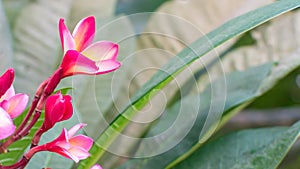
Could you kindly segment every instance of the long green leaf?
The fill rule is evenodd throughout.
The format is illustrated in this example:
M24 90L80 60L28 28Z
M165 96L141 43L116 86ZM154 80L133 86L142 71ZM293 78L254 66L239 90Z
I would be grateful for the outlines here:
M224 110L219 110L218 112L214 113L215 117L211 122L207 121L208 117L211 116L216 107L212 111L212 106L217 107L219 105L223 105L223 100L212 102L212 92L218 88L221 88L217 85L223 80L222 78L215 81L210 85L208 85L204 91L198 96L188 96L177 102L166 112L164 117L151 129L145 137L148 138L155 135L157 138L147 145L141 142L137 151L134 157L145 157L147 158L132 159L126 164L120 167L123 169L136 169L141 168L150 169L154 167L160 168L164 168L179 158L189 155L188 151L201 144L198 142L209 137L202 134L199 139L200 132L209 134L208 130L212 130L215 125L219 123L222 114L235 112L235 109L241 105L252 100L256 97L260 86L271 71L272 64L266 64L261 66L252 68L242 72L236 72L226 75L226 89L225 93L227 93ZM166 135L170 129L172 129L168 135ZM158 152L165 152L159 155ZM165 148L173 148L169 150ZM247 78L247 81L242 80Z
M166 65L151 79L137 93L133 98L132 101L122 113L122 115L118 116L99 138L95 143L92 149L90 158L81 162L79 168L89 168L99 160L103 154L105 150L109 146L122 130L126 127L129 122L129 119L135 115L150 99L156 92L158 90L162 88L172 80L172 76L177 74L189 64L210 51L233 37L237 36L287 11L294 9L300 6L300 1L296 0L287 0L285 1L279 1L275 2L270 5L255 10L229 21L220 27L210 33L205 37L201 38L192 44L187 48L181 52Z
M300 122L299 122L289 128L287 127L283 127L249 130L241 131L233 133L218 139L204 146L191 155L191 156L174 167L176 169L208 169L206 168L221 169L227 168L234 169L275 169L280 163L290 148L299 136L300 130Z

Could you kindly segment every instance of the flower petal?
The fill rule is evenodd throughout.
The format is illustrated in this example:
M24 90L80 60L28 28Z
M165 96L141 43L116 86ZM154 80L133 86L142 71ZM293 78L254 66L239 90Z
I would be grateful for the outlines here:
M26 107L29 98L28 95L24 94L17 94L7 100L1 105L5 111L9 114L11 118L14 118L18 116L23 112Z
M88 45L90 45L94 38L95 32L95 20L94 16L88 16L90 17L83 18L76 26L74 30L72 35L73 35L76 46L76 50L80 52L85 49Z
M83 123L80 123L74 126L70 129L68 130L68 134L69 138L73 137L75 134L77 132L82 128L87 125Z
M76 49L75 48L75 42L70 32L66 26L64 22L64 19L60 19L59 24L59 32L62 45L62 47L65 54L68 50Z
M69 140L68 132L67 129L63 128L62 132L56 139L51 142L46 144L48 146L46 147L51 147L56 146L57 142L58 143L68 142Z
M98 71L98 67L97 67L95 62L87 58L78 52L74 50L69 50L65 55L62 62L61 66L63 69L63 75L61 76L65 77L77 74L94 74Z
M11 87L14 77L14 70L11 68L7 70L0 78L0 99L2 95L6 93L7 90Z
M4 100L8 100L10 98L15 95L15 91L13 85L11 85L9 89L6 91L4 95L2 95L1 99L0 97L0 102Z
M102 74L110 72L115 70L119 68L121 64L118 61L114 60L103 60L105 61L101 61L97 63L97 65L99 68L96 74L99 75L97 74Z
M49 151L54 152L67 158L74 160L76 162L80 161L79 160L77 156L75 156L72 154L66 149L58 146L54 146L50 148L46 146L46 149Z
M73 107L71 101L71 96L67 95L63 96L65 104L64 102L65 109L64 107L64 113L62 118L61 121L69 119L73 114Z
M69 143L73 146L77 146L81 147L86 150L89 151L89 149L92 147L93 141L94 140L89 137L82 135L78 135L73 137L69 140Z
M47 98L45 106L45 112L53 112L53 110L55 106L59 101L61 98L62 100L62 95L59 93L52 95L51 96ZM47 116L48 113L44 114Z
M71 158L77 163L79 160L85 159L90 156L90 153L81 147L73 147L69 149L68 152L74 156L77 157L77 158L78 159L75 158ZM76 160L79 159L78 160L78 161Z
M14 125L12 120L8 114L4 109L0 108L0 140L1 140L8 137L9 136L14 132L16 128L15 125Z
M116 59L118 52L118 45L113 43L114 42L106 41L99 41L87 47L82 53L85 56L94 61L100 61L105 60Z

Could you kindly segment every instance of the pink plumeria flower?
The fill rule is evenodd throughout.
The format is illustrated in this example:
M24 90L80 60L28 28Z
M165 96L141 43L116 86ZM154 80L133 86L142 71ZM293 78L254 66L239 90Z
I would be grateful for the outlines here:
M120 63L116 60L118 52L118 45L112 42L106 41L99 41L92 44L95 34L95 20L94 16L88 16L90 17L83 18L76 26L72 34L70 32L64 23L64 19L60 19L59 26L59 30L64 56L61 66L63 68L63 72L62 76L65 77L77 74L89 74L94 75L107 73L115 70L120 67Z
M102 167L98 164L95 165L90 168L91 169L102 169Z
M63 121L68 119L72 116L73 112L73 109L71 101L71 97L68 95L62 95L59 91L59 93L53 95L47 98L47 100L45 106L45 118L44 122L42 126L43 131L46 131L53 127L57 122Z
M20 115L25 109L29 99L28 95L21 93L17 94L16 95L13 87L12 85L0 99L0 107L1 107L8 113L11 118L14 118Z
M85 159L90 156L89 151L93 143L92 139L86 136L82 135L78 135L74 136L75 133L83 127L87 125L83 124L77 124L69 130L68 131L64 128L60 136L51 142L37 147L38 150L39 148L39 151L49 151L57 153L67 158L73 159L76 163L80 160Z
M13 88L12 84L14 77L14 70L12 69L8 69L0 78L0 88L1 92L0 99L0 139L3 139L11 135L14 131L16 127L13 123L12 119L18 116L23 112L26 107L28 100L28 95L24 94L15 94L14 88Z

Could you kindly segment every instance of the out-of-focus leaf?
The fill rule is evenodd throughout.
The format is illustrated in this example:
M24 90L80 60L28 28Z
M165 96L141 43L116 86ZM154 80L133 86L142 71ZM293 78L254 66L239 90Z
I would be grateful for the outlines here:
M296 0L289 0L285 1L277 1L269 5L250 12L229 21L220 27L193 43L187 48L178 54L179 57L175 57L166 65L150 80L139 90L127 107L111 124L99 138L94 145L92 149L90 158L81 162L78 168L88 168L95 164L119 134L128 124L130 119L136 115L148 102L157 92L165 86L173 79L172 75L176 75L184 69L188 65L197 59L228 40L241 34L283 13L296 8L300 5L300 2Z
M71 8L71 14L69 17L70 24L70 28L74 27L77 23L78 21L84 17L91 15L95 16L95 17L98 21L102 19L110 18L114 15L115 5L117 0L112 0L108 1L104 0L88 0L84 1L80 0L73 0L73 2ZM100 25L96 25L99 27L103 26L104 25L98 26ZM105 36L107 37L108 36L109 38L109 35Z
M237 132L227 135L212 142L204 146L192 154L191 156L174 167L176 169L205 169L209 168L220 169L226 168L237 169L256 169L260 168L267 169L275 169L279 164L287 153L290 148L299 136L300 128L300 124L299 122L290 127L282 127L261 129L247 130Z
M217 67L214 67L213 70L219 72L223 71L228 72L235 70L243 70L249 67L259 65L268 61L278 61L285 58L291 55L298 50L300 50L300 41L296 38L292 38L300 36L300 10L294 10L271 21L249 32L256 42L256 43L251 46L246 46L235 50L228 53L226 57L222 61L223 66L223 70Z
M21 0L23 1L17 0L2 0L6 15L9 21L11 29L12 27L13 29L16 19L22 10L22 8L29 4L31 0Z
M8 22L6 18L2 4L2 1L0 1L0 43L1 41L0 50L0 68L1 72L3 72L12 65L13 51L12 40L11 31L10 31Z

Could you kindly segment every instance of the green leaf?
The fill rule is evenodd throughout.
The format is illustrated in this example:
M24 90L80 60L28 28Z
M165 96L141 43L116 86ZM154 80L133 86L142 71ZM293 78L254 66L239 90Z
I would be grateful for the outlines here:
M0 1L0 60L1 60L0 64L0 68L1 74L8 68L13 65L12 64L13 53L12 38L11 33L8 22L7 23L6 15L5 15L2 3L2 1Z
M272 64L266 64L261 66L252 68L242 72L236 72L226 75L225 79L226 83L226 91L223 90L224 86L220 86L219 84L225 85L222 78L215 81L210 85L198 96L189 95L176 103L166 112L164 114L163 118L158 121L158 123L153 126L145 137L147 138L155 136L157 138L148 144L143 144L143 140L139 145L134 157L145 157L149 156L149 158L135 159L131 159L128 163L121 167L122 169L145 168L152 168L155 166L158 168L164 168L183 156L187 156L192 152L188 152L197 148L215 131L216 127L220 122L221 116L226 113L227 114L233 113L244 104L257 97L257 93L264 80L269 74L271 70ZM222 97L223 93L227 93L225 100L214 100L217 98ZM218 91L220 90L225 91L218 93L212 95L212 91ZM173 148L169 146L173 144ZM157 152L165 152L161 154ZM248 79L246 81L242 79ZM209 118L213 116L213 119Z
M255 10L229 21L223 25L192 44L187 48L181 52L166 65L152 78L141 88L133 98L131 103L127 107L113 122L98 139L91 150L91 157L81 162L79 168L88 168L95 164L103 154L106 149L127 125L132 117L137 114L138 110L142 109L154 94L166 85L172 80L172 75L176 75L186 67L186 66L205 54L228 40L245 32L283 13L296 8L300 5L300 2L296 0L288 0L284 1L278 1L259 9Z
M183 169L187 168L192 169L205 169L209 168L220 169L226 168L235 169L275 169L280 163L287 153L288 151L299 136L300 128L300 122L299 122L290 127L280 127L260 129L248 130L241 131L230 134L220 138L205 145L191 155L191 156L174 167L176 169Z

